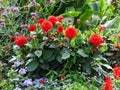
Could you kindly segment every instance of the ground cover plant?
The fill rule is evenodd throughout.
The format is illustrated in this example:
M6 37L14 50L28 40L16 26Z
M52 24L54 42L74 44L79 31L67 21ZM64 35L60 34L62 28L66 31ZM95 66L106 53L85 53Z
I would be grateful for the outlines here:
M120 1L114 0L23 0L0 0L0 62L0 89L3 90L119 90L120 88L120 66L119 68L120 62L119 63L120 54L120 29L119 31L120 24L119 9Z

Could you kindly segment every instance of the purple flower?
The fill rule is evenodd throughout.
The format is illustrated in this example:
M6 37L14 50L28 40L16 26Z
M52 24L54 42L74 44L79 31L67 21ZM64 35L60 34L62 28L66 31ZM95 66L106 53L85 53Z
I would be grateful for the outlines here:
M4 9L4 7L0 7L0 11L3 11Z
M54 86L54 88L57 84L57 82L53 82L52 81L51 86Z
M15 78L11 80L15 81L19 81L21 79L17 78Z
M4 20L0 20L0 24L1 26L5 26L5 21Z
M25 24L22 24L19 26L23 29L27 29L29 27Z
M5 11L2 15L3 17L8 18L8 16L6 12Z
M32 4L37 8L41 7L40 6L40 5L41 4L37 3Z
M14 63L15 67L19 67L20 65L20 61L15 61Z
M32 12L31 11L31 16L33 16L37 18L39 18L37 14L38 13Z
M42 88L45 88L45 86L43 85L38 84L34 86L34 88L38 89Z
M30 0L30 2L35 3L37 2L34 0Z
M27 6L26 4L24 7L24 10L28 10L29 8L28 4Z
M0 4L2 1L4 0L0 0Z
M21 88L17 87L13 90L23 90Z
M32 79L28 79L26 80L22 83L21 81L20 85L23 86L32 86L33 84Z
M47 0L45 1L49 4L52 3L52 0Z
M0 22L0 23L5 22L5 21L1 19Z
M11 11L14 12L18 12L19 10L19 8L17 7L11 7Z
M22 75L26 74L26 72L27 70L23 68L22 68L17 72Z

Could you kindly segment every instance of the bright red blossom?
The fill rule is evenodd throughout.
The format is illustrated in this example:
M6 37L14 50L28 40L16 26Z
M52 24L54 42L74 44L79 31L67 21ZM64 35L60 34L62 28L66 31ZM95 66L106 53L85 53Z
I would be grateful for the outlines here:
M74 38L74 36L75 38L77 34L77 30L76 29L72 27L68 27L67 29L66 27L65 33L66 37L70 39Z
M64 18L62 17L64 16L57 16L57 20L60 22L62 22Z
M16 40L15 42L17 46L18 45L19 47L23 47L27 42L27 40L25 36L19 36Z
M37 23L40 25L43 23L44 19L42 18L40 18Z
M98 34L94 34L90 36L88 40L93 46L97 47L102 43L104 42L104 39L100 36Z
M115 64L115 67L113 69L113 75L115 79L120 79L120 67L117 67L119 66Z
M51 30L53 28L53 24L49 21L44 21L41 25L42 30L46 33L50 31L50 28Z
M49 20L53 25L54 26L56 24L57 20L58 19L54 16L49 16L48 18L48 22Z
M110 77L106 77L105 80L104 84L103 85L103 89L101 90L113 90L112 79L111 81Z
M34 25L30 25L28 28L29 31L35 31L36 30L36 26Z
M57 28L57 32L60 34L63 32L64 28L63 26L58 26Z

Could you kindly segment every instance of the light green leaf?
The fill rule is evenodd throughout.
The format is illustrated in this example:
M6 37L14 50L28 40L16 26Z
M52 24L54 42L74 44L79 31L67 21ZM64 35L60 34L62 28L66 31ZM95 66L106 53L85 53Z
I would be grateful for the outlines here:
M66 50L64 50L66 51L62 53L62 59L66 59L70 57L70 52Z
M69 11L69 12L62 14L60 14L64 17L76 17L80 14L82 13L79 11Z
M76 52L83 57L88 57L88 55L84 53L86 52L83 51L83 49L80 49Z
M38 50L34 52L37 57L40 57L42 55L42 51Z

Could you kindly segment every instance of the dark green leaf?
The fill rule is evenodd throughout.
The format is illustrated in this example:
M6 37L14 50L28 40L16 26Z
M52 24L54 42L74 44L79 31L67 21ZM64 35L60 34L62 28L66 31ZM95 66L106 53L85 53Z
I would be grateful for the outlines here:
M27 65L27 70L30 71L34 71L36 69L38 69L36 68L40 65L39 64L37 60L34 60Z
M43 51L43 57L41 57L45 60L49 59L53 54L53 50L47 50Z

